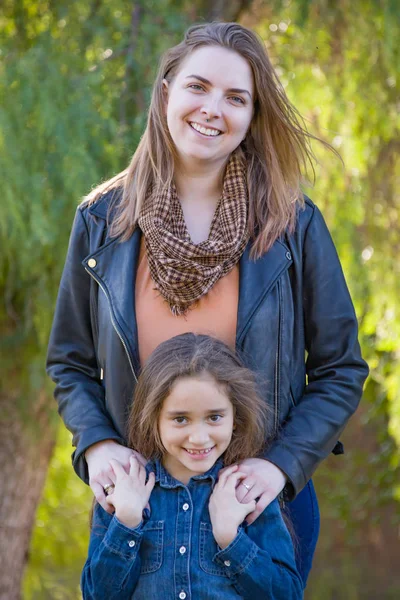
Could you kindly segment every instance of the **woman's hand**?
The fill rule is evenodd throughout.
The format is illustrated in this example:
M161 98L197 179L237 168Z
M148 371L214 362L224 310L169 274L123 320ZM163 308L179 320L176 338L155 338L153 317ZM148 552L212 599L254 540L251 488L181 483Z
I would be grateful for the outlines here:
M249 525L255 521L265 509L280 493L283 489L287 481L286 475L277 466L265 459L251 458L243 460L239 465L240 472L244 473L247 476L241 480L236 490L236 497L238 501L246 504L258 498L255 509L247 518L246 520Z
M112 506L106 502L106 496L104 492L104 486L113 483L113 477L115 478L110 462L111 459L116 459L128 473L130 466L130 456L136 456L141 463L145 465L147 461L138 453L112 440L104 440L89 447L85 453L85 458L88 465L89 477L89 484L95 496L97 501L108 513L112 514L113 510Z
M155 483L155 475L151 471L146 484L146 470L136 457L131 456L129 461L130 463L129 473L126 472L119 460L111 459L110 464L112 468L114 489L106 498L107 504L115 508L115 514L119 521L127 527L134 528L138 526L142 520L142 513L148 502Z
M237 500L236 495L236 487L239 481L247 475L239 471L236 464L225 469L221 474L210 497L209 506L209 511L215 540L222 549L226 547L233 541L237 534L238 527L244 520L248 514L254 511L256 504L254 500L244 504Z

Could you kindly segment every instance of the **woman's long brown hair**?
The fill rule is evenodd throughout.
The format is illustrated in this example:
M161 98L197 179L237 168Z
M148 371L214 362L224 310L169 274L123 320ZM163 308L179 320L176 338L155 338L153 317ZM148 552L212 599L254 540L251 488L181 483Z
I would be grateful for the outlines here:
M165 341L156 348L144 366L136 386L134 398L128 422L128 445L138 451L147 459L161 458L164 450L158 431L159 416L164 402L176 381L182 377L211 376L215 381L227 394L233 406L234 412L234 429L230 444L224 455L224 463L228 465L250 457L258 456L265 447L269 440L270 409L258 395L254 375L249 369L245 368L232 350L219 340L208 336L185 333Z
M308 165L313 170L314 156L310 146L310 139L316 139L337 154L330 145L309 133L300 114L290 102L271 63L262 40L252 31L236 23L224 23L214 22L194 26L188 29L182 42L166 51L162 58L153 88L146 129L127 169L95 188L85 199L90 203L95 201L105 192L114 188L117 209L110 228L110 236L121 236L121 242L127 239L133 234L144 200L149 192L155 193L173 181L176 149L169 132L165 112L165 99L163 91L163 79L172 82L186 57L198 48L206 46L216 46L233 50L246 59L252 70L255 89L254 115L246 137L237 150L247 165L247 175L249 198L248 228L253 241L251 253L253 258L258 258L269 249L276 239L286 231L294 231L297 207L305 204L300 186Z

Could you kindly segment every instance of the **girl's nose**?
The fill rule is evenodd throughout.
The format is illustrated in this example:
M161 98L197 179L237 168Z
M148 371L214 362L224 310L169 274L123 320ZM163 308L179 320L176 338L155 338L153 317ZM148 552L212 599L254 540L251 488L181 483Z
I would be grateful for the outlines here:
M209 440L209 436L207 428L201 427L197 427L193 429L192 430L189 435L189 442L197 446L201 446L208 442Z

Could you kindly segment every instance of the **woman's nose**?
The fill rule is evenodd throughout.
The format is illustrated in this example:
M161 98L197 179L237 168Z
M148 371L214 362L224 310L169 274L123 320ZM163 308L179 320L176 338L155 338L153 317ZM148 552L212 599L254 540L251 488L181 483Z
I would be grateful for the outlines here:
M203 106L200 111L202 115L209 119L217 118L221 117L221 102L219 98L215 97L213 98L209 98L207 102Z

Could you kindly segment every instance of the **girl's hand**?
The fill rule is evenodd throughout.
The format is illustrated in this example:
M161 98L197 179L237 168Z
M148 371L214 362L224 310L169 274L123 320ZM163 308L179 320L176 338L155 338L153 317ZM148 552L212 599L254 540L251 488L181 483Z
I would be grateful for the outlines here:
M113 473L113 483L115 487L113 491L106 497L106 502L115 509L115 514L119 521L127 527L134 528L138 526L142 520L142 513L148 502L155 483L155 477L154 473L150 473L146 484L146 471L143 465L133 456L131 456L129 473L128 474L120 463L113 458L110 462Z
M265 509L280 493L284 487L287 481L286 475L274 464L264 459L250 458L241 462L239 466L240 470L245 476L237 487L236 496L239 502L248 503L258 498L255 510L250 514L246 520L249 525L255 521Z
M144 466L147 462L142 455L112 440L103 440L89 447L85 453L85 458L88 466L89 476L89 484L95 496L97 501L108 513L112 514L113 510L112 506L106 502L106 496L104 492L104 486L113 483L113 472L109 460L116 459L128 473L130 466L129 458L135 455Z
M209 502L209 511L215 540L222 549L229 545L236 536L238 527L250 512L254 511L256 504L254 500L250 501L245 504L238 501L236 497L236 487L241 479L246 477L245 473L239 472L237 464L227 468L221 473L212 493Z

